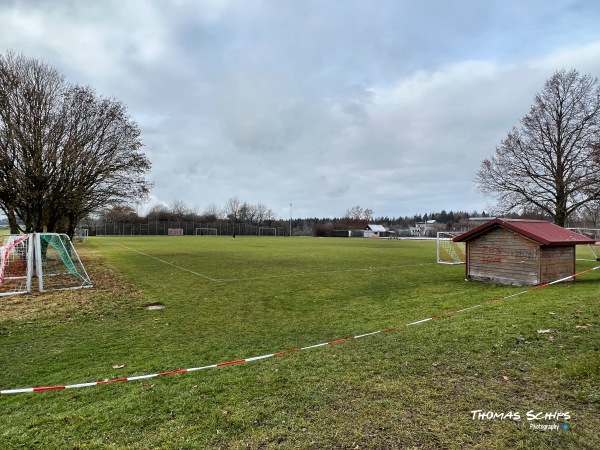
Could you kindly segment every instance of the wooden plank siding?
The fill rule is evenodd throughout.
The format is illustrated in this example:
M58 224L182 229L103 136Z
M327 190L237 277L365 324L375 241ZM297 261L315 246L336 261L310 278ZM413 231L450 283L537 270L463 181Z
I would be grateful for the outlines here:
M546 283L572 275L575 273L575 246L559 246L557 247L541 246L540 273L540 283Z
M467 242L468 248L467 277L477 280L495 282L504 284L525 285L540 284L540 248L539 244L511 231L498 227L488 231L477 238Z

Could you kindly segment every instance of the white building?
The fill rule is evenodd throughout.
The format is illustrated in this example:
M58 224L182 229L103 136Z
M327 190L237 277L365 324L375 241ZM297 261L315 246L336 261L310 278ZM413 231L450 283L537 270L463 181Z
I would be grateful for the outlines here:
M371 224L370 223L364 231L364 237L367 238L376 238L383 237L384 234L387 233L387 229L381 225Z
M410 229L411 236L416 237L421 237L431 235L431 236L435 235L436 229L436 220L429 220L425 222L418 222L412 227Z

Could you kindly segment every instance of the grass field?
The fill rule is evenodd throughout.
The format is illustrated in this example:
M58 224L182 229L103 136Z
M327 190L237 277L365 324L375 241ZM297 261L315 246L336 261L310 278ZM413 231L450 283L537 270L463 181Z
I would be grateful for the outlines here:
M92 238L78 250L95 285L93 289L0 298L0 390L43 386L66 385L205 366L324 343L394 327L398 329L252 362L142 380L75 389L0 396L0 448L158 448L463 449L600 448L600 270L584 274L574 283L555 285L491 303L525 289L464 281L464 267L435 264L435 242L360 239L181 237ZM402 325L476 305L481 307L411 326ZM505 415L505 419L472 419L474 410ZM566 425L569 429L543 431L531 425ZM593 268L598 262L578 261L577 270ZM568 413L569 417L543 418L543 413ZM148 311L145 306L160 303L166 308ZM529 410L539 419L528 421Z

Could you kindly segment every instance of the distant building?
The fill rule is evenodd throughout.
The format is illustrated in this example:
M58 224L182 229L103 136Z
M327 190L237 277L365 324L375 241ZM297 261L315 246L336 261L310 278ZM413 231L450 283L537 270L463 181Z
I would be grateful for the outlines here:
M429 220L425 222L418 222L412 227L410 227L410 233L412 237L435 236L437 228L437 224L436 220Z
M364 237L369 238L378 238L382 237L387 236L387 229L381 225L371 224L370 223L364 231Z

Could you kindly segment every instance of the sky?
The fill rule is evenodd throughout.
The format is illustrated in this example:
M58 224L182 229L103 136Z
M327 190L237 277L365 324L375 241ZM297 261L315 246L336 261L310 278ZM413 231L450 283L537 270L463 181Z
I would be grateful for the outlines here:
M592 0L488 0L156 0L0 0L0 52L14 51L54 66L71 83L93 87L99 96L120 99L141 128L144 152L153 164L148 178L154 185L148 202L137 205L141 214L156 204L172 205L178 201L201 213L211 205L222 207L234 196L251 204L264 203L280 218L339 217L355 205L371 209L376 217L401 217L440 211L491 211L495 201L475 192L473 181L482 161L493 155L496 147L527 112L547 79L563 68L600 77L600 3Z

